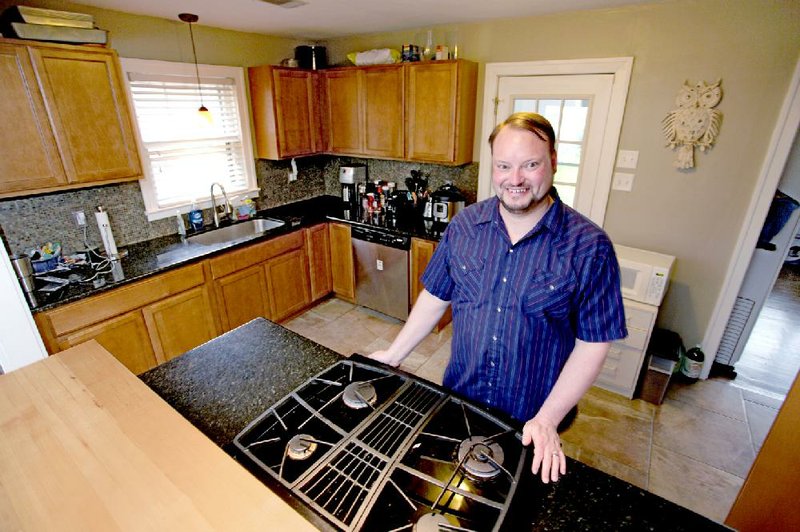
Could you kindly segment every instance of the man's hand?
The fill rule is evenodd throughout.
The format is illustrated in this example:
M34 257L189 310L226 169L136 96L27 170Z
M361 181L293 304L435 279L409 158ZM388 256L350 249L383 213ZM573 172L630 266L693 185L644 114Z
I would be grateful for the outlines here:
M542 482L546 484L551 480L556 482L560 475L566 474L566 458L561 447L561 442L557 430L557 424L538 414L524 424L522 442L524 446L533 443L534 451L531 471L536 476L541 465L541 474Z
M380 350L372 353L368 355L368 358L373 359L391 366L397 367L403 359L399 359L388 350Z

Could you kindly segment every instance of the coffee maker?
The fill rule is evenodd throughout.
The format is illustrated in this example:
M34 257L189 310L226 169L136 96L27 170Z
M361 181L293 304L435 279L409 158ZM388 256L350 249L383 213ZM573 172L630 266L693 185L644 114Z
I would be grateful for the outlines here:
M350 165L348 166L340 166L339 173L339 181L341 185L341 197L345 212L352 212L357 210L358 202L358 196L356 192L357 182L362 182L366 181L366 167L363 165Z

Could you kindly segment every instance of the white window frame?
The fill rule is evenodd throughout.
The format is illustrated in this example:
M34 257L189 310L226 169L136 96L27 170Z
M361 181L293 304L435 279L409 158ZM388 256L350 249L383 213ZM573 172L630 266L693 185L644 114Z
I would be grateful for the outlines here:
M142 162L144 178L139 181L148 220L153 221L175 215L176 210L185 213L191 209L191 203L163 208L158 208L154 192L152 175L147 153L142 142L128 79L128 72L134 72L152 74L189 76L196 80L195 64L130 58L120 58L128 101L132 114L136 136L137 145ZM256 173L249 114L249 103L247 98L244 68L218 65L198 64L200 77L225 77L234 79L244 155L244 172L247 189L233 194L241 200L257 196L259 192ZM197 198L195 204L200 208L208 208L212 207L210 195ZM229 194L229 199L234 199Z
M521 62L486 63L485 77L478 187L478 199L482 200L494 195L491 179L491 151L487 140L494 127L495 119L495 104L493 100L496 96L499 80L503 76L518 76L588 74L614 74L611 98L592 203L591 211L588 215L590 219L602 227L604 220L612 179L634 57L607 58Z

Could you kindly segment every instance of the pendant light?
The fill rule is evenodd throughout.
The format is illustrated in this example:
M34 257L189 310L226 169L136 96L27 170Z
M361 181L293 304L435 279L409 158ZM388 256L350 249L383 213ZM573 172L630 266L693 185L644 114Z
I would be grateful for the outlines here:
M199 18L197 15L189 13L180 13L178 16L181 21L188 23L190 32L195 69L199 96L200 98L200 106L197 113L210 123L212 122L212 115L203 103L202 92L199 74L199 70L193 33L192 24L197 22Z

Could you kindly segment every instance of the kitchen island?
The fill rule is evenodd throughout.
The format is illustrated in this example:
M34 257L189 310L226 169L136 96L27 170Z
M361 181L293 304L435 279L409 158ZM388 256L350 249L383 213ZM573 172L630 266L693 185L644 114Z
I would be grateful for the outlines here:
M305 381L340 358L335 353L280 326L258 318L144 374L140 378L216 444L233 453L232 440L249 422ZM568 473L557 483L545 485L528 473L518 489L513 517L515 525L534 530L723 530L727 528L664 499L574 460L568 458ZM305 511L300 503L289 500L297 510Z

